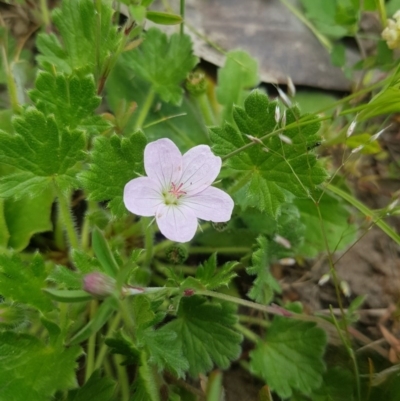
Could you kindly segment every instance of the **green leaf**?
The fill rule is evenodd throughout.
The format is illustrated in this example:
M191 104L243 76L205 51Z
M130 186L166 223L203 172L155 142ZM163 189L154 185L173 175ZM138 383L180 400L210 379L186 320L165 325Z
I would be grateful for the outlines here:
M292 200L290 194L300 197L308 197L318 184L322 183L326 177L326 172L318 163L314 153L308 149L321 139L318 133L321 124L314 121L304 126L300 126L284 129L283 134L293 143L289 144L281 140L278 135L274 135L262 141L268 152L264 151L262 145L257 144L242 151L228 159L228 165L233 169L245 174L241 178L243 185L236 195L237 202L244 208L252 206L275 217L279 216L281 205L286 201ZM213 149L217 155L225 156L241 148L249 143L249 139L244 135L251 135L258 138L276 130L275 113L276 102L270 102L266 95L257 90L247 96L244 109L235 106L233 113L234 120L240 131L239 133L231 124L227 123L220 127L211 127L211 139L214 144ZM300 116L297 108L292 108L287 110L286 126L299 120Z
M0 162L22 171L0 178L0 193L2 197L11 196L21 197L35 195L48 187L51 183L51 179L56 179L59 184L64 187L76 185L76 165L84 156L85 139L82 132L78 130L70 130L58 127L53 117L46 117L39 111L31 106L23 111L22 115L14 118L13 123L16 134L11 135L0 130Z
M96 93L95 83L92 75L79 76L76 74L69 75L63 74L52 74L47 72L41 71L38 75L35 82L35 88L28 93L30 97L38 109L46 115L53 114L56 121L59 127L67 127L70 129L78 128L88 132L90 134L97 133L110 127L110 124L94 113L96 109L101 103L101 99Z
M301 0L301 3L305 11L305 15L316 27L320 33L325 35L333 39L339 39L345 36L348 32L346 28L336 21L337 3L336 1L331 1L327 2L324 0Z
M156 11L147 11L146 18L151 21L157 24L164 25L176 25L182 23L183 21L182 17L180 15L162 12Z
M178 335L176 342L183 351L183 354L189 363L189 372L192 377L196 377L199 373L205 373L211 369L214 363L220 368L224 369L228 367L231 361L236 359L239 355L241 350L240 344L243 337L232 328L238 319L229 303L211 303L200 297L196 296L181 299L176 319L165 326L170 330L175 331Z
M327 341L325 332L313 323L293 320L281 317L275 317L272 324L268 330L265 341L260 342L250 354L251 361L250 365L252 372L261 377L273 391L283 398L289 398L295 389L304 394L309 395L322 384L322 377L325 366L322 358Z
M116 387L116 382L108 377L101 377L99 370L96 370L90 377L88 381L80 388L76 390L71 390L68 395L67 401L111 401Z
M52 205L54 201L54 196L52 188L48 188L40 193L36 196L31 198L24 198L16 200L4 200L4 210L6 226L8 229L9 235L8 246L12 248L16 251L20 251L27 247L31 238L34 234L52 230L51 213Z
M156 28L152 28L147 31L144 42L137 48L130 53L128 60L135 74L140 78L150 83L152 89L160 96L163 101L172 103L177 105L181 103L183 91L180 85L187 75L194 67L197 63L197 59L192 52L192 45L190 37L186 35L174 34L169 38L163 32Z
M252 266L247 269L248 275L257 274L257 278L255 279L252 287L248 294L249 297L259 303L268 304L273 300L274 293L281 293L281 289L279 284L272 274L269 267L272 259L270 252L270 248L269 243L265 237L260 236L257 240L259 247L259 249L252 254Z
M241 50L235 50L229 52L226 56L226 60L224 66L218 70L218 86L216 92L218 102L225 107L224 108L222 116L222 120L232 122L232 110L234 105L242 106L244 99L247 94L246 89L251 89L255 87L259 84L258 71L258 62L247 53Z
M138 375L134 383L133 388L134 392L131 401L160 401L160 395L159 390L157 384L159 380L158 376L152 367L148 362L146 353L143 351L141 354L141 359L140 366L138 370Z
M80 174L80 179L84 188L88 191L89 199L100 201L110 200L109 205L112 212L118 216L122 216L125 211L125 207L123 203L123 190L125 185L132 179L136 177L143 172L143 156L146 143L146 139L143 133L138 131L126 138L122 138L114 135L109 138L102 137L96 138L91 155L91 161L89 170Z
M24 303L31 305L44 312L52 310L53 306L51 300L42 292L42 288L46 286L45 281L47 276L43 259L39 254L35 254L29 266L24 263L19 256L15 255L9 256L0 253L0 294L8 300Z
M93 297L84 290L60 290L47 288L42 291L50 295L49 296L53 299L59 302L64 303L85 302L93 299Z
M290 205L286 205L282 208L282 212L277 221L268 224L268 231L260 222L266 224L265 216L260 216L261 213L253 211L249 211L243 215L244 221L253 229L258 229L258 232L267 234L267 236L260 235L257 239L258 249L252 255L252 265L246 269L247 273L251 275L257 275L252 287L248 294L249 297L253 299L258 303L269 304L272 300L275 293L281 293L281 289L279 284L271 273L270 268L271 264L281 259L295 256L298 248L303 243L304 235L304 225L299 221L300 215L296 207ZM290 249L286 248L274 239L278 235L288 241L291 245Z
M183 152L194 146L208 141L208 133L205 127L203 118L198 108L187 97L183 97L183 101L179 107L171 104L160 101L159 106L150 109L145 121L144 129L149 142L161 138L171 138ZM124 134L131 134L137 122L139 113L137 112L132 113L130 106L136 104L141 105L146 101L150 88L149 83L137 77L133 80L129 78L131 74L130 53L124 53L119 59L116 65L112 71L106 85L107 93L107 99L109 106L117 117L117 123ZM121 110L126 110L126 115L120 118Z
M100 10L96 10L95 2L88 0L65 0L61 2L61 7L54 10L52 16L53 22L57 27L62 39L63 46L55 34L42 33L38 35L37 46L41 54L37 58L40 66L50 72L54 70L53 65L60 72L70 74L74 70L81 69L82 73L94 73L98 78L99 70L116 50L120 40L120 36L117 31L117 27L112 22L113 11L109 2L96 2Z
M228 262L223 265L219 270L217 267L217 256L215 252L206 262L198 267L196 271L196 279L208 289L210 290L214 290L222 286L228 286L232 279L238 275L232 270L237 266L237 262Z
M354 149L360 146L364 146L363 147L360 152L360 153L365 154L374 154L378 153L382 151L382 149L378 141L370 141L371 137L372 136L368 133L362 133L364 134L354 135L350 136L352 137L347 138L346 143L349 147L349 148Z
M96 333L105 325L112 315L118 308L118 305L116 299L112 297L108 297L99 307L89 322L77 333L70 339L69 344L73 345L78 344L89 338L92 335ZM71 292L77 292L78 290L74 291L68 291Z
M355 225L349 222L351 215L343 201L325 193L318 202L324 228L324 232L327 240L330 252L343 249L354 241L357 233L357 229ZM299 252L307 257L314 257L319 253L326 250L326 246L323 234L321 230L321 220L316 206L313 201L306 199L296 199L294 203L300 211L300 217L299 221L305 226L304 239L304 244L300 247Z
M170 328L165 326L157 330L149 329L145 330L140 336L141 340L145 343L148 355L149 355L149 363L155 364L160 371L165 369L171 372L177 377L184 377L184 372L188 370L189 366L188 362L182 354L182 348L177 340L178 334Z
M351 372L346 369L342 367L335 367L330 369L324 374L322 386L313 393L311 397L312 401L354 401L354 396L353 396L355 384L354 382L354 378Z
M56 286L74 290L82 288L83 280L83 273L75 271L65 266L60 265L55 267L48 277L48 281L51 281L58 285Z
M6 218L4 211L4 200L0 199L0 247L6 248L9 240L10 234L7 227Z
M0 332L0 370L2 373L0 376L0 399L10 401L39 401L48 400L57 391L61 391L69 389L76 386L75 369L77 366L76 359L80 356L81 352L80 347L73 347L65 348L49 346L44 344L35 337L25 334L18 334L14 332Z

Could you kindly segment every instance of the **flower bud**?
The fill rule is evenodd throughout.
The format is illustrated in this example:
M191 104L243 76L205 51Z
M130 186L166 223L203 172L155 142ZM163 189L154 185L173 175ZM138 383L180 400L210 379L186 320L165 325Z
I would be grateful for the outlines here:
M188 256L188 252L186 247L181 245L175 244L173 245L172 245L166 249L166 256L169 262L176 264L181 264L186 260Z
M104 274L100 272L94 272L86 275L83 280L83 289L87 292L95 297L100 298L104 298L110 295L115 291L116 285L115 280L111 277Z
M190 94L196 97L201 95L205 93L207 89L207 81L204 73L200 71L197 71L192 73L187 77L186 84L186 88Z
M347 138L351 136L353 133L355 129L357 122L355 119L354 121L352 121L347 130L346 135Z

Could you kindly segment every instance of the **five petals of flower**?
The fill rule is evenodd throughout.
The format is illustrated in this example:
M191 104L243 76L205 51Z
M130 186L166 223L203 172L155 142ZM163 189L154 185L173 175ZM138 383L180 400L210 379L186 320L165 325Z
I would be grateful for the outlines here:
M144 153L144 165L147 176L133 179L126 184L123 197L126 208L132 213L142 216L155 216L160 231L166 238L178 242L188 242L193 238L196 232L199 219L218 223L230 220L234 204L232 198L220 189L211 186L221 170L221 159L213 154L209 146L201 145L192 148L183 155L171 140L164 138L147 144Z

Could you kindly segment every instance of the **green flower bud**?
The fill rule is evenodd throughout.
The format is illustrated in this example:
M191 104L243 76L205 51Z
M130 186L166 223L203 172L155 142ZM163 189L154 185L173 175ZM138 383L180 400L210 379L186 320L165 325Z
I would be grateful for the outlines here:
M207 81L204 73L200 71L197 71L190 74L189 75L186 81L186 88L190 94L196 97L201 95L205 93L207 89Z
M172 245L166 249L166 256L169 262L176 264L181 264L186 260L188 256L188 252L186 247L181 245L175 244L173 245Z

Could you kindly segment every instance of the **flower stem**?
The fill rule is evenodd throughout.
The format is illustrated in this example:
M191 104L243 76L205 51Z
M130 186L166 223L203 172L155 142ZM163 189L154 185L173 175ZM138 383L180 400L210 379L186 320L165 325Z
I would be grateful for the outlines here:
M50 16L49 11L47 5L47 1L45 0L40 0L40 6L42 19L45 26L45 28L47 28L49 27L51 23L50 20Z
M55 181L54 180L54 185L57 197L62 220L63 220L69 241L72 248L79 249L79 242L77 232L75 231L75 227L74 223L73 218L69 204L69 197L65 196L64 194Z
M87 353L85 373L85 383L88 381L92 374L94 370L95 355L96 337L97 333L93 333L89 338L87 346ZM97 309L98 303L95 299L90 302L90 319L92 319Z
M84 217L84 222L82 227L81 238L81 244L82 250L86 252L89 250L90 234L90 222L88 217L88 213L89 214L97 208L97 202L92 201L88 201L87 205L87 210Z
M205 122L207 126L211 126L215 124L214 116L212 110L209 100L207 96L207 93L203 93L198 96L194 98L198 104L198 105L203 116Z
M256 344L260 341L260 337L257 335L255 333L244 326L238 323L235 325L236 330L243 334L244 336L245 337L251 341Z
M108 349L108 347L103 340L103 342L97 356L94 367L95 370L99 369L102 365ZM121 314L117 313L114 317L111 323L108 327L107 334L106 332L105 338L107 338L111 336L118 326L121 320Z
M142 230L144 231L145 241L145 250L146 254L145 255L144 265L147 269L150 265L153 257L154 252L153 247L153 243L154 235L153 226L151 223L151 219L149 218L145 218L145 217L141 219L142 225Z
M125 366L120 365L123 363L123 359L122 355L115 354L113 358L118 377L118 383L120 387L121 393L121 401L129 401L129 379L126 370Z
M180 13L182 20L183 20L184 20L185 16L185 0L180 0ZM183 35L184 33L184 21L183 21L182 22L180 26L180 34Z
M21 110L18 100L17 89L16 84L13 77L12 71L8 62L7 52L6 49L6 45L3 43L1 46L1 56L3 60L3 67L6 74L6 80L8 91L11 106L14 113L18 114ZM7 41L7 38L3 39Z
M138 117L136 121L135 128L135 130L141 129L144 123L152 105L155 97L155 93L153 89L154 88L151 88L148 93L146 98L141 108L139 106L139 112Z

